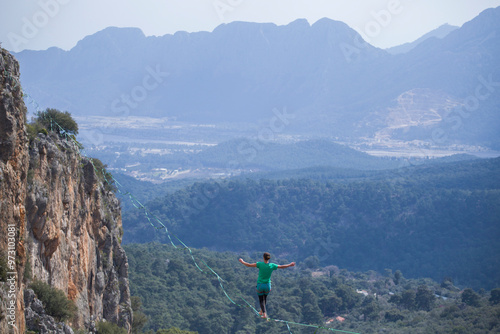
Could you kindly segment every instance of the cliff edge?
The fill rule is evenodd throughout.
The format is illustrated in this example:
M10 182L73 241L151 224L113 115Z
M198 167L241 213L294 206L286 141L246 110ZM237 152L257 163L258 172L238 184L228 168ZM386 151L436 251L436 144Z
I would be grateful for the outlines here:
M21 88L18 84L19 72L19 66L16 60L6 51L0 48L0 257L2 265L2 273L0 281L0 333L7 333L16 327L19 333L24 333L23 275L26 256L25 244L26 222L25 206L27 185L27 176L29 159L28 154L28 140L25 127L27 110L24 104Z

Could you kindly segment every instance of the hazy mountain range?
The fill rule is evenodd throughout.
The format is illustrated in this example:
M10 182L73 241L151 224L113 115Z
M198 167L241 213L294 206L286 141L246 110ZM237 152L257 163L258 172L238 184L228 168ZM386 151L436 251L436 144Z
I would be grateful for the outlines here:
M179 33L157 37L147 37L137 28L108 28L85 38L69 51L53 48L43 51L25 51L15 54L21 64L23 88L43 107L56 107L80 116L87 115L168 117L178 121L220 123L268 121L275 117L273 110L285 110L294 116L273 125L281 131L319 136L351 138L365 137L380 141L395 139L422 140L440 145L461 144L478 144L494 148L500 148L500 115L497 107L500 101L500 7L486 10L474 19L440 39L428 38L406 53L394 55L365 43L359 34L342 22L323 19L311 25L305 20L297 20L285 26L270 24L235 22L219 26L213 32Z

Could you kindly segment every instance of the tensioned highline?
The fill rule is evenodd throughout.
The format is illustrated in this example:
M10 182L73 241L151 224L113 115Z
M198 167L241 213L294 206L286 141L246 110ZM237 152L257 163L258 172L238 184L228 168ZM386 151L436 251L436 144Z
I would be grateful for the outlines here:
M202 269L196 260L190 247L185 244L178 236L170 232L167 227L158 217L153 214L131 193L125 190L121 184L110 174L112 180L108 180L106 171L104 169L100 170L95 166L93 159L87 156L83 153L84 149L82 145L76 140L75 136L70 134L61 126L51 118L51 130L58 129L60 134L75 145L76 149L81 158L89 161L92 165L96 173L102 173L104 181L111 186L115 186L116 190L124 196L129 198L134 207L142 211L150 224L156 231L164 230L174 248L188 251L196 267L202 272L206 274L212 274L216 277L223 292L230 302L238 307L249 308L260 318L259 312L238 292L235 293L244 301L244 304L235 302L229 295L223 283L231 283L225 280L202 259L198 260L209 270L207 271ZM342 330L316 325L301 323L279 319L268 318L269 321L284 323L287 327L290 334L292 333L289 325L316 328L315 334L320 330L325 330L343 333L354 334L361 334L359 333ZM37 113L42 112L37 102L28 94L24 92L18 80L11 75L8 71L4 70L4 76L15 82L13 88L20 88L22 97L28 100L28 103L34 107ZM173 236L183 247L176 246L172 239Z

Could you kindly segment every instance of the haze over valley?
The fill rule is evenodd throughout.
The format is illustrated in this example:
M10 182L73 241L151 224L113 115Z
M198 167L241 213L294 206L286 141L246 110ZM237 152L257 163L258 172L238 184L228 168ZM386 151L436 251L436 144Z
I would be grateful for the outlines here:
M408 51L392 54L363 42L359 34L343 23L325 18L311 25L305 20L298 20L284 26L269 24L238 22L221 25L212 32L184 33L147 38L138 28L108 28L85 38L69 51L53 48L43 51L22 51L16 55L22 66L22 83L38 103L71 111L81 125L81 141L89 152L103 158L111 169L135 175L127 166L136 166L142 159L159 161L153 168L166 168L170 171L193 169L185 164L160 166L173 151L194 154L215 145L240 138L262 143L272 142L292 144L300 141L324 139L379 156L420 159L465 153L483 156L498 156L499 142L499 64L495 59L499 52L498 40L500 8L487 10L460 28L443 27L415 42ZM123 164L115 164L123 155L133 156ZM161 181L148 171L143 179ZM215 176L204 169L204 176Z

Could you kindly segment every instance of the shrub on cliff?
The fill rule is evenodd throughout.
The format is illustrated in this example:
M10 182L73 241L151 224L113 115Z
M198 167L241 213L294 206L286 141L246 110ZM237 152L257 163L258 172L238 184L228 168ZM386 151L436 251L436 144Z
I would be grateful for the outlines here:
M148 317L143 313L142 308L142 302L139 296L131 296L131 305L133 313L132 329L131 333L133 334L137 334L142 333L142 329L147 322L148 321Z
M41 124L35 121L36 122L34 122L27 124L27 127L28 137L30 141L34 139L38 134L38 133L42 133L46 135L48 134L48 132L46 128Z
M122 328L115 324L110 322L102 321L97 323L97 333L100 334L127 334L127 330L123 328Z
M62 112L56 109L51 108L47 108L46 110L38 113L35 122L41 125L48 130L53 131L59 134L63 131L69 134L78 135L78 125L69 112Z
M35 293L38 299L43 303L45 310L48 315L53 316L56 320L60 321L64 321L73 318L77 310L77 309L73 301L69 300L66 296L63 291L50 286L46 283L39 281L35 281L29 286Z
M6 282L7 280L7 271L8 273L7 266L7 262L6 257L2 254L0 254L0 282Z
M114 185L114 180L111 173L109 173L106 169L107 165L103 164L102 161L96 158L92 158L92 162L94 167L96 171L96 173L99 179L103 184L106 190L114 192L116 192L117 189L115 183Z
M160 329L155 333L158 334L196 334L199 332L195 332L189 331L181 330L175 327L173 327L167 330L165 329Z

